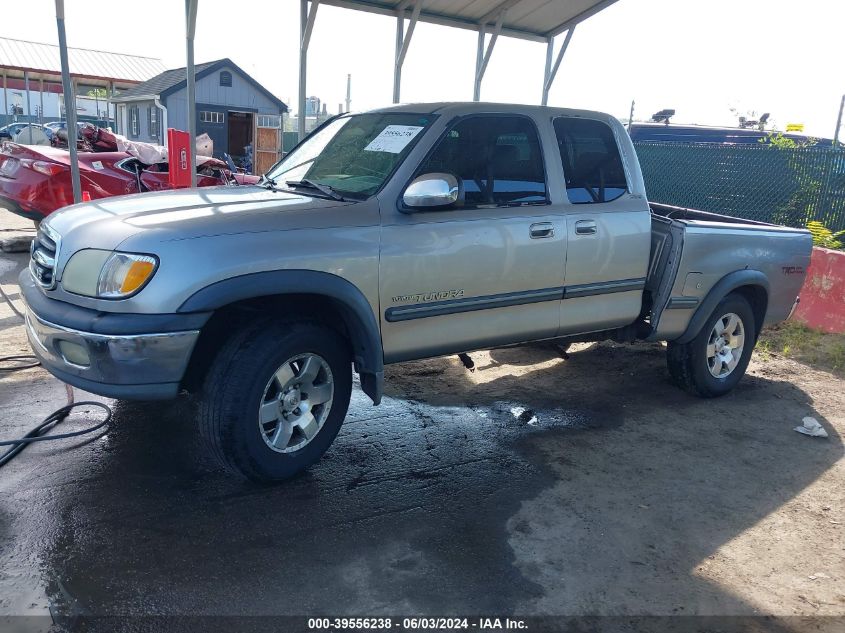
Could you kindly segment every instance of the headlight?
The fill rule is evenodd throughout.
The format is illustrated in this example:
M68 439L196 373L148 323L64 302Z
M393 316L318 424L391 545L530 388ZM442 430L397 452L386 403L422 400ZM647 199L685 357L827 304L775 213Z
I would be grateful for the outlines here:
M95 249L85 249L74 254L65 267L62 276L62 287L69 292L86 296L115 299L128 297L139 291L152 277L158 265L158 259L152 255L114 252Z

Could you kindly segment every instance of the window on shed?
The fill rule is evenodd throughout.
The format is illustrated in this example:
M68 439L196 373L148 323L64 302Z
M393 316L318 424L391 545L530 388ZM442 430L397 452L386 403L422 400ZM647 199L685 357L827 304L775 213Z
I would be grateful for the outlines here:
M150 137L158 139L159 135L158 112L157 106L150 106L148 109L148 125L149 133Z
M130 134L135 137L139 136L140 132L139 111L139 106L130 106L129 110L130 120Z
M200 122L204 123L208 123L221 124L224 122L224 113L220 112L210 111L199 111L199 118Z
M277 115L258 115L258 121L257 126L263 128L281 128L281 116Z
M567 194L571 203L575 204L608 202L623 196L628 190L624 169L614 134L610 126L601 121L574 117L561 117L554 120L554 127L563 165Z
M466 206L489 205L503 206L545 203L547 199L544 167L537 132L531 120L520 116L474 116L458 121L441 141L419 170L418 174L437 172L451 173L462 181Z
M219 85L223 87L232 87L232 73L228 71L221 71L219 74Z

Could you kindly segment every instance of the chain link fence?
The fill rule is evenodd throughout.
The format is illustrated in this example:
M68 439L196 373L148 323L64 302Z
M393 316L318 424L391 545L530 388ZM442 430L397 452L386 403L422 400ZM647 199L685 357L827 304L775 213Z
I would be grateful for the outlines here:
M818 220L833 231L845 230L845 149L829 147L784 148L768 145L737 145L698 143L692 144L678 143L638 142L635 146L639 157L648 196L651 201L795 227L805 227L808 221Z

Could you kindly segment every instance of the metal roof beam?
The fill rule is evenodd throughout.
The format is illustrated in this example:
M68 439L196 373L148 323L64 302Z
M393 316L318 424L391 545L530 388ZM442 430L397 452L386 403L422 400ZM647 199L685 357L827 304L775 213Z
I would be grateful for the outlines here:
M364 0L321 0L322 4L343 8L362 11L392 17L396 16L396 7L387 4L375 3ZM476 31L478 30L478 21L458 18L439 13L422 10L418 21L433 24ZM547 35L529 31L502 26L501 35L541 43L547 43Z
M504 0L493 9L483 16L479 21L480 24L486 24L493 21L498 18L503 13L522 0Z
M546 37L553 37L560 34L601 11L616 2L618 0L603 0L588 9L568 20L547 33L546 32Z
M552 67L551 60L553 54L554 38L550 36L547 47L547 53L546 66L541 104L547 105L549 92L570 42L575 29L574 24L567 32L566 36L553 66Z
M503 23L508 7L504 7L500 12L498 16L489 42L485 51L484 47L486 32L486 22L481 22L478 27L479 31L476 64L476 70L473 97L473 101L480 101L480 95L481 83L497 40L501 32Z
M401 76L402 68L421 9L422 5L422 0L406 0L401 4L397 14L396 53L394 72L393 103L399 103L401 90ZM404 33L405 14L408 6L412 6L412 12L409 23L407 33Z

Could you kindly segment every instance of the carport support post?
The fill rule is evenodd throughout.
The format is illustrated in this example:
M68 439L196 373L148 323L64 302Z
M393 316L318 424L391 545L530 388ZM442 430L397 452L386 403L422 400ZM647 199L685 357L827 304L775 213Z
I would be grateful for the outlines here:
M31 96L29 84L29 75L28 71L24 71L24 76L25 88L27 104L28 134L29 138L29 143L31 146L33 142L32 133L32 127L31 104Z
M843 110L845 110L845 94L843 94L840 105L837 121L836 127L833 140L833 146L837 147L838 143L839 135L843 117Z
M506 8L499 13L489 42L485 53L486 20L482 20L479 26L478 46L477 51L475 80L474 84L473 101L480 101L480 95L481 83L498 37L500 33L507 10Z
M543 106L547 105L549 92L576 27L573 25L568 30L560 51L553 66L551 62L553 54L554 40L554 36L549 37L547 47L546 65L541 103Z
M307 53L317 11L319 4L319 0L300 0L301 2L300 11L301 33L299 68L299 102L298 125L298 140L301 141L305 138L306 126L305 106L306 100ZM309 1L311 2L311 6L310 11L308 5Z
M67 124L73 198L75 203L79 203L81 199L81 188L76 140L77 129L76 122L76 109L75 96L69 71L64 15L64 0L55 0L60 57L62 72L62 79L65 107L65 115Z
M397 11L396 52L394 72L393 103L400 103L401 81L401 76L402 68L415 27L418 20L422 4L421 0L414 2L407 0L400 5ZM407 35L404 34L404 24L406 8L410 3L413 9L408 28Z
M198 4L198 0L185 0L186 14L186 89L188 116L188 130L192 145L190 149L191 165L191 188L197 187L196 133L196 110L194 48L194 41Z

